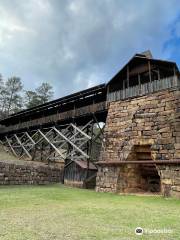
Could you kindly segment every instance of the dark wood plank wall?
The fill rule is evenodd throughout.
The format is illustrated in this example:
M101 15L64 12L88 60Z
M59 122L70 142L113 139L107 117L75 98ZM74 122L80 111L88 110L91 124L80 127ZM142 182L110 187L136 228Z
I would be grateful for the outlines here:
M159 80L155 80L151 82L146 83L137 85L120 90L111 92L107 94L107 101L109 102L113 101L122 100L133 97L145 95L150 93L166 89L174 87L180 86L179 78L176 76L173 76L165 78Z
M13 125L2 129L1 133L4 133L17 130L31 128L29 127L41 126L45 125L49 123L56 123L65 120L75 118L89 114L97 113L98 112L104 111L108 108L107 107L106 101L102 101L104 102L101 102L93 104L83 107L75 108L75 109L63 112L50 115L51 116L46 116L42 117L32 120L24 122L23 121L18 124Z

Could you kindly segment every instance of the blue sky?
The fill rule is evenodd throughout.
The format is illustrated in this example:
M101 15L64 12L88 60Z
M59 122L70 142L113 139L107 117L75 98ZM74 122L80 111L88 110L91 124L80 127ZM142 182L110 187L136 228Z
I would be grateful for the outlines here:
M44 81L52 84L55 92L55 98L108 81L136 52L141 52L148 49L152 51L154 57L175 61L180 67L180 0L174 0L79 0L0 0L0 73L6 78L10 77L14 75L21 77L25 89L34 89Z

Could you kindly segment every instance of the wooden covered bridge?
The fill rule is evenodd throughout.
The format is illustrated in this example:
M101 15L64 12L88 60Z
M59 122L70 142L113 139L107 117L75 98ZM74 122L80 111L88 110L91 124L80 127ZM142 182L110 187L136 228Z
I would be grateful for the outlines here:
M149 164L149 171L145 172L145 175L161 175L160 170L156 170L158 163L169 165L179 164L180 160L178 147L180 143L179 130L179 71L177 65L173 62L154 59L149 51L141 54L137 54L106 84L102 84L92 88L66 96L39 106L16 113L0 121L1 129L0 135L1 143L16 156L20 159L28 159L32 161L42 161L48 164L53 163L58 164L65 163L64 180L68 175L68 179L74 181L80 178L83 185L85 180L95 176L98 168L96 188L99 191L130 191L134 187L130 187L128 181L122 185L121 177L129 178L126 174L126 170L121 171L121 165L136 164L139 166L143 164ZM143 148L148 149L148 158L138 159L135 154L134 148L141 152ZM134 188L136 191L139 185L147 185L138 183ZM169 114L173 114L173 119L169 119ZM81 174L80 167L85 173ZM120 178L119 172L123 172ZM161 132L163 128L165 132ZM133 179L137 178L133 175Z

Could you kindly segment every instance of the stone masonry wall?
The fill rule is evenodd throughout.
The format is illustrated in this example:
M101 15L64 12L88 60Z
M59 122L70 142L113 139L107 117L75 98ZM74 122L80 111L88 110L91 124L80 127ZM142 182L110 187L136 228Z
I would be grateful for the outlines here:
M106 123L104 136L105 140L105 145L101 152L100 161L108 162L119 161L133 160L133 152L134 146L140 146L151 145L151 155L153 160L180 160L180 92L178 88L174 89L164 90L144 96L121 101L112 102L110 103ZM116 166L101 165L98 170L97 179L97 184L96 191L103 191L122 192L119 188L119 176L122 171L122 165L115 167ZM179 190L180 184L178 179L180 179L180 166L173 167L173 165L159 167L158 172L162 179L162 192L169 188L169 196L176 188L176 195ZM168 180L175 176L173 181ZM123 177L121 181L125 180ZM127 170L125 171L129 172L131 171Z
M21 161L21 163L12 161L0 161L0 185L11 185L30 184L28 185L35 184L46 184L51 183L62 182L63 172L63 166L60 168L55 166L47 165L41 163L37 163Z

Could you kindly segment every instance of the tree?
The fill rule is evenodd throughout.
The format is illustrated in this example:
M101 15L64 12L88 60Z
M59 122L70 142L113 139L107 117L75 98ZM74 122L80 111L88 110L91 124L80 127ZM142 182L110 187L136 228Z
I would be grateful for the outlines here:
M42 83L42 85L36 89L36 92L40 100L41 104L45 103L51 100L53 96L54 92L52 90L52 86L48 83Z
M27 109L30 108L34 107L41 104L41 102L39 98L37 93L34 91L25 91L25 105Z
M4 86L4 81L2 76L0 73L0 117L4 116L3 115L3 111L5 102L5 92L4 89L5 91Z
M17 77L11 77L6 81L4 89L4 99L5 105L3 110L5 113L5 115L8 115L15 112L19 111L22 107L22 98L20 94L22 90L23 86L22 87L21 79Z
M43 84L34 91L25 91L25 104L26 108L29 108L37 106L41 104L43 104L51 100L53 96L52 86L50 84L46 83L41 83Z

